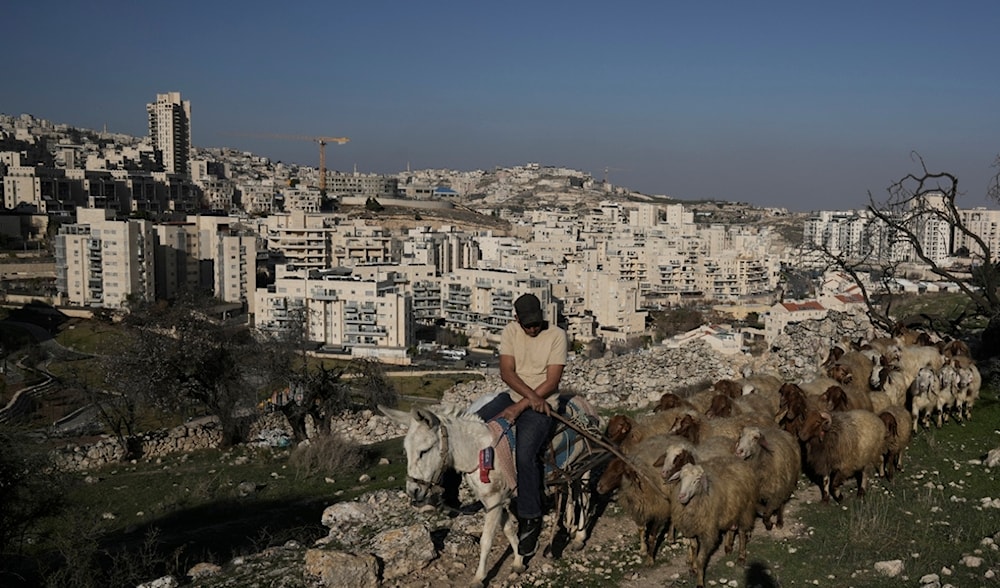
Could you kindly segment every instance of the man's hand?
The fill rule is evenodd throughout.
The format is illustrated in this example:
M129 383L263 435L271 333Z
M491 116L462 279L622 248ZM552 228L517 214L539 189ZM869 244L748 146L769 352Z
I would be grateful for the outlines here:
M528 406L523 400L509 406L501 412L498 416L513 424L520 415Z

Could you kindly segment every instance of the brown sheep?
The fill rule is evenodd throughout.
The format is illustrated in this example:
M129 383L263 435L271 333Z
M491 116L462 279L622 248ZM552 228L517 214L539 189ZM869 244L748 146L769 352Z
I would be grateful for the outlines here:
M902 471L902 453L912 438L911 423L911 415L904 407L892 406L877 414L885 425L887 430L886 447L880 467L880 472L887 480L892 481L895 471Z
M828 410L835 411L858 409L862 409L872 411L873 407L872 401L868 394L860 392L849 387L831 386L819 398L821 404L826 404Z
M678 440L670 436L655 436L646 439L637 444L629 455L630 463L626 464L617 458L611 462L598 483L597 491L606 495L613 487L616 475L619 484L618 503L642 531L642 539L640 543L640 552L646 564L651 564L655 558L656 547L663 532L670 520L672 509L672 484L668 484L661 476L658 467L652 465L654 461L662 457L668 446Z
M779 411L775 419L779 426L793 435L797 436L808 410L820 408L816 397L807 396L799 386L793 383L785 383L779 391L780 397Z
M642 459L640 452L657 452L661 456L671 447L677 443L690 443L685 439L675 435L656 435L640 442L623 453L628 460L624 460L619 457L615 457L609 461L595 487L596 492L600 494L608 494L619 488L626 471L633 467L632 463L637 460ZM653 456L653 460L659 456ZM651 448L660 447L656 450Z
M866 410L854 410L830 413L826 411L810 410L807 414L798 435L803 445L806 468L818 481L823 502L828 503L831 496L839 502L843 499L839 487L847 478L854 477L857 482L857 495L862 498L866 492L868 469L880 465L885 449L887 432L883 421L875 414Z
M772 517L776 515L776 523L779 528L783 527L783 508L796 488L801 472L801 450L798 442L793 435L775 426L765 428L748 427L743 430L735 451L737 457L748 461L755 471L759 481L760 502L758 511L767 530L773 529Z
M658 412L678 408L683 408L693 410L695 410L694 405L673 393L664 393L660 398L656 406L655 405L652 412Z
M717 436L725 437L736 443L744 426L768 426L772 421L765 416L753 414L746 414L723 418L710 418L687 414L677 420L675 425L669 432L686 438L697 445L701 440Z
M678 483L675 493L672 521L677 532L689 539L688 562L696 578L696 585L700 588L705 586L705 573L709 558L721 542L722 534L726 534L725 550L728 554L732 551L735 534L731 529L736 529L740 539L738 563L746 563L748 543L756 517L756 507L759 497L756 478L751 466L741 460L734 459L725 461L713 461L702 464L685 464L670 480Z
M606 430L606 435L612 443L616 443L622 451L627 452L633 447L644 439L649 437L671 433L678 419L687 414L694 414L688 409L676 408L653 413L634 419L625 415L615 415L610 418Z

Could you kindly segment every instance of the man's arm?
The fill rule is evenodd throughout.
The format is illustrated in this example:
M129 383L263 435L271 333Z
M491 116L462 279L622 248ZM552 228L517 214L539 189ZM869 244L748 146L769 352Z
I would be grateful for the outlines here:
M500 371L502 380L514 391L520 394L523 398L503 412L503 416L509 420L516 419L523 410L529 406L538 412L549 414L549 406L545 399L558 389L564 367L563 365L551 364L546 367L546 380L534 390L524 382L516 372L516 364L514 356L508 355L500 355Z

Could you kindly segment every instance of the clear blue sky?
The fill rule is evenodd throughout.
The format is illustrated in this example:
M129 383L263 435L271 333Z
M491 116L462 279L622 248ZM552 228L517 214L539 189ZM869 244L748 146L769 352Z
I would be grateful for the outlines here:
M535 162L584 170L633 189L683 198L718 198L800 210L853 208L866 204L868 190L880 198L891 181L918 169L909 154L919 152L932 170L959 174L963 207L988 205L984 195L1000 145L1000 3L993 1L734 2L476 1L166 2L56 0L47 2L11 2L2 9L0 113L28 113L60 123L139 135L147 134L145 106L159 92L178 91L192 103L193 143L200 147L234 146L284 161L318 165L318 147L307 142L253 138L240 133L348 136L351 143L326 147L330 169L391 173L407 168L481 169Z

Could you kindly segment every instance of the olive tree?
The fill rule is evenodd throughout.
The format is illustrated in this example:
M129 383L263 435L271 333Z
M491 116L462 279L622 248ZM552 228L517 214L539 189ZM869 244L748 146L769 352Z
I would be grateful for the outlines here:
M105 365L108 373L107 384L114 392L138 399L163 411L184 414L193 410L217 417L221 426L223 446L228 446L245 440L248 418L254 415L258 393L262 390L268 378L262 371L264 350L246 326L229 327L205 314L206 301L190 296L184 296L171 303L161 302L134 306L124 320L125 338L119 348L110 353Z

